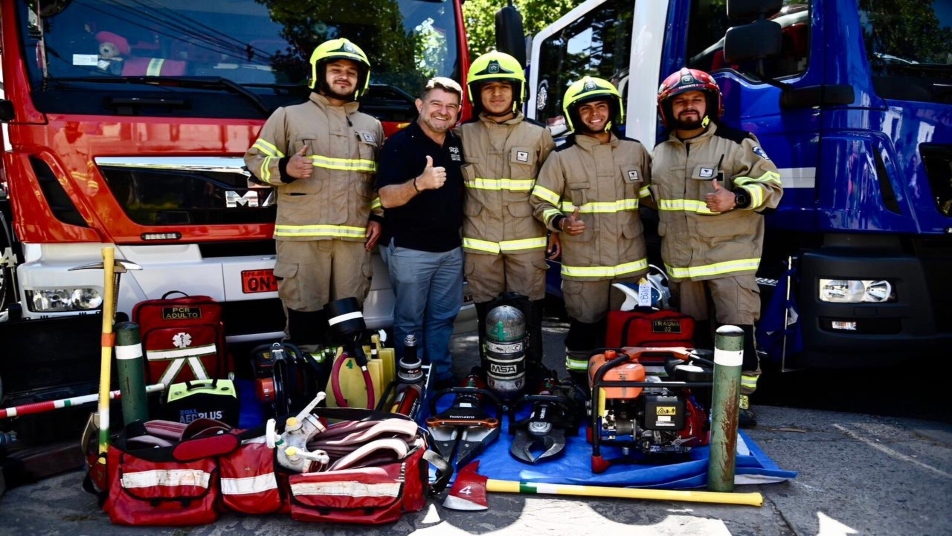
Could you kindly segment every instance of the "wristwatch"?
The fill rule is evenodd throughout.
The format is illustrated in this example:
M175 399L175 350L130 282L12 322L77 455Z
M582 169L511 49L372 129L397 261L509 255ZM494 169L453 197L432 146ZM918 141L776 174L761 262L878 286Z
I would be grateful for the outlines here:
M731 191L735 196L735 206L741 208L745 208L749 206L751 200L747 192L742 188L736 188Z

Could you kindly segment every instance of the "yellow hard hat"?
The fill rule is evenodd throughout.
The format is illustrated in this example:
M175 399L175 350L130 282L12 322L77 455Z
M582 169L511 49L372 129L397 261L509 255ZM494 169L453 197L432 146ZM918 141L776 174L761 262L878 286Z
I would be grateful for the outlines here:
M311 80L309 86L312 90L319 83L319 88L323 90L328 89L323 66L330 61L338 59L345 59L353 61L358 65L358 77L357 88L353 99L357 99L366 92L369 87L369 82L371 65L366 55L361 48L345 38L340 38L327 41L316 47L311 56L310 61L312 69Z
M524 71L518 60L506 53L496 51L492 51L478 57L473 61L467 77L467 83L470 101L478 111L481 106L479 95L482 83L493 81L503 81L512 83L513 93L513 112L517 111L525 99L526 81Z
M586 76L570 85L563 98L563 110L570 130L575 132L577 124L581 123L578 113L578 108L581 104L595 100L607 100L612 108L611 119L605 126L605 132L613 126L620 126L624 121L624 112L621 94L613 84L604 79Z

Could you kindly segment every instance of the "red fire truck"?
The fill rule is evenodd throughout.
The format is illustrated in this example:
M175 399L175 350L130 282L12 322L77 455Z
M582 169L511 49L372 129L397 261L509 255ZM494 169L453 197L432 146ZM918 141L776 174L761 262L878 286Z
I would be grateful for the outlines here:
M0 240L9 242L2 278L8 303L19 303L24 318L46 318L98 311L102 301L102 272L69 269L101 260L101 247L114 244L117 256L143 267L122 276L117 310L129 314L136 303L173 290L210 296L224 304L229 342L280 336L284 319L271 270L274 260L273 223L276 211L271 189L252 183L241 158L274 108L306 100L309 52L324 40L344 36L359 44L372 60L371 90L361 101L361 109L382 120L388 135L415 118L414 96L427 77L441 75L464 81L469 63L460 0L149 0L0 0L3 89L0 111L6 145L0 171L8 192ZM392 314L392 291L379 260L364 315L370 328L387 325Z

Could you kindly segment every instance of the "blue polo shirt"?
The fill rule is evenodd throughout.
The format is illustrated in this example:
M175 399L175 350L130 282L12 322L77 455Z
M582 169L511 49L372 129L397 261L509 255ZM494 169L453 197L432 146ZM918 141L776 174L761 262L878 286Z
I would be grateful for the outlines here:
M448 130L442 147L424 133L418 123L414 122L387 139L380 153L376 178L378 189L390 185L404 183L422 174L426 164L426 156L432 157L434 167L444 167L446 171L446 182L439 189L422 191L401 207L385 209L384 238L393 237L395 246L429 252L446 252L461 246L461 232L464 189L461 169L463 158L461 139L453 132Z

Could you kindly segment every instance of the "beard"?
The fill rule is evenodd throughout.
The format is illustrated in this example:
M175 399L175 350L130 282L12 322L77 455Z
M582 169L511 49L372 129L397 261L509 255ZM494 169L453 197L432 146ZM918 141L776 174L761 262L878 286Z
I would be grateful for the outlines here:
M686 120L674 119L674 128L681 130L693 130L703 128L703 122L704 118L702 117L699 119L694 119Z
M355 100L356 89L351 91L348 93L342 93L331 86L325 84L325 96L344 101L351 101Z

